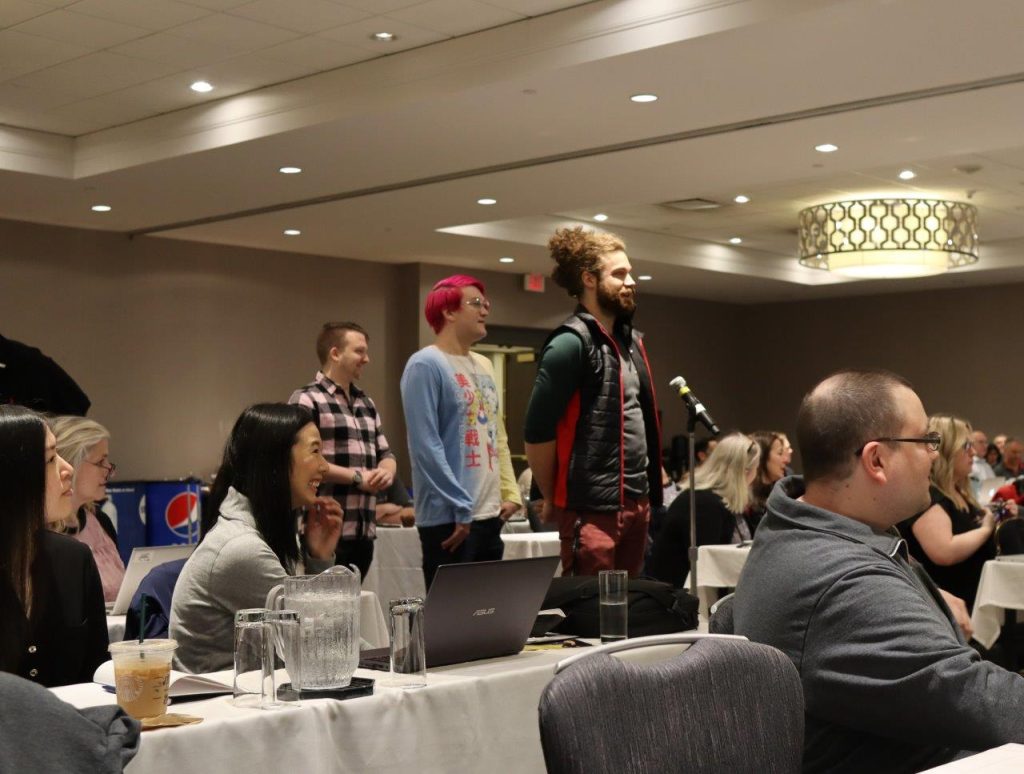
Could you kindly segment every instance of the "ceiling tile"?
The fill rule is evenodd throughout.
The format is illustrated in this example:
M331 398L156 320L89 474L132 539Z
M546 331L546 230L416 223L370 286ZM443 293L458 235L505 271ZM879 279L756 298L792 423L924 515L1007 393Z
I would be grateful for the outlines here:
M188 39L219 45L239 53L267 47L299 37L299 33L255 21L218 13L182 25L174 29L174 34Z
M243 5L250 0L180 0L186 4L199 7L214 11L223 11Z
M25 0L3 0L0 4L0 28L5 28L50 12L53 8Z
M320 36L365 49L380 56L446 39L447 35L403 22L387 16L375 16L355 23L320 32ZM395 40L387 42L373 40L371 36L378 32L389 32L397 36Z
M372 58L373 54L367 50L317 36L308 36L290 41L272 47L260 50L259 57L310 68L314 73L332 69L356 62Z
M371 15L365 11L354 9L323 0L289 0L286 4L276 0L257 0L233 9L229 13L233 16L238 16L270 24L287 29L305 33L314 33L324 29L357 21Z
M152 112L147 108L121 99L112 98L109 95L77 102L48 111L43 115L47 121L51 121L61 134L77 136L142 119Z
M106 93L167 75L169 69L164 65L106 52L96 52L66 63L25 75L13 81L18 85L52 90L58 93L65 89L80 99Z
M450 35L465 34L523 19L523 15L518 14L473 0L430 0L421 4L388 13L389 17L421 27Z
M204 66L208 64L229 58L236 53L215 42L188 39L168 33L158 33L109 49L113 52L185 69Z
M379 14L385 14L395 10L406 8L422 3L424 0L337 0L340 4L372 13Z
M92 50L83 46L55 41L10 30L0 31L0 81L12 78L82 56Z
M12 30L53 40L87 46L94 49L107 48L148 34L148 30L137 27L84 15L65 10L56 10L13 27Z
M486 4L528 16L536 16L575 6L586 4L594 0L483 0Z
M10 123L4 119L8 113L14 111L20 112L29 110L44 111L65 104L70 101L66 92L55 92L37 88L32 88L13 83L0 83L0 123Z
M310 66L262 58L261 54L248 54L205 67L200 71L205 79L209 81L217 88L223 83L250 89L294 79L315 72Z
M160 31L210 14L209 10L171 0L108 0L79 0L69 10L77 13L136 26L151 31Z

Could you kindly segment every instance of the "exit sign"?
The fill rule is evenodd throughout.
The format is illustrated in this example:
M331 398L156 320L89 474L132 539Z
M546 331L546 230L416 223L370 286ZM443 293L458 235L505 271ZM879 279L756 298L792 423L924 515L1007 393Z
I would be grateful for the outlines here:
M545 277L541 274L531 274L523 274L523 289L528 292L543 293L545 289Z

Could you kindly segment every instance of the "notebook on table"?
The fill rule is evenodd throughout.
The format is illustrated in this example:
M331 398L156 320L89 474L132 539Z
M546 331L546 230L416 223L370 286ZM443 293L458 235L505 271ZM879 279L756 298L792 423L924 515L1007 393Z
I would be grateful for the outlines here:
M131 601L141 582L152 569L167 562L189 557L196 547L193 543L165 546L137 547L133 549L117 598L109 615L126 615Z
M519 653L526 643L560 560L557 556L446 565L439 567L424 602L426 663L428 668ZM380 648L361 652L360 667L372 669L389 669L389 648Z

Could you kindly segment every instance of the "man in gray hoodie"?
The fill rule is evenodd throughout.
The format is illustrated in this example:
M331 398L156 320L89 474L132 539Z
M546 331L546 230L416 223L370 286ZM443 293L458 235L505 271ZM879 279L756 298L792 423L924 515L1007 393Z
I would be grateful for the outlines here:
M734 606L735 632L785 651L800 672L804 691L806 720L804 767L805 772L913 772L949 761L962 751L979 751L1010 742L1024 743L1024 678L983 660L969 647L949 606L927 574L911 561L893 525L929 507L929 474L939 439L928 434L928 419L920 400L906 380L887 372L845 371L828 376L802 400L796 434L805 476L783 479L773 491L737 589Z

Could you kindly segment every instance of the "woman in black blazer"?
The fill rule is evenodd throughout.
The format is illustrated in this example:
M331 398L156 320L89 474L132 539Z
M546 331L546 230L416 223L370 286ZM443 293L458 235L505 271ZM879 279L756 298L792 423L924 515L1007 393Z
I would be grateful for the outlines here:
M0 406L0 670L17 674L48 687L91 681L95 668L106 659L108 643L102 585L89 547L67 536L47 531L45 524L66 519L71 515L71 467L57 455L54 436L37 414L18 406Z

